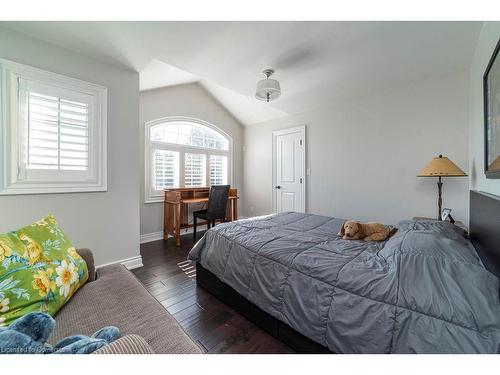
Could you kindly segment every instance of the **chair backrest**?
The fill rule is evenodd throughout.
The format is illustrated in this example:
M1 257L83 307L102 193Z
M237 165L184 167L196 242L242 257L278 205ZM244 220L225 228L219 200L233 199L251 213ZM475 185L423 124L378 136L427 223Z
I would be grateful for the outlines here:
M208 205L207 210L207 214L210 218L217 219L222 219L226 217L226 211L229 193L230 185L214 185L210 188Z

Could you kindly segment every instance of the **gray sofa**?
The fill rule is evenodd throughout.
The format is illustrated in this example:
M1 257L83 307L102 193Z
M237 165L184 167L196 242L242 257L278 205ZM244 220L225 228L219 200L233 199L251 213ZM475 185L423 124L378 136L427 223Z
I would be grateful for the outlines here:
M120 264L106 266L98 269L96 274L92 252L87 249L77 249L78 253L82 256L88 265L89 273L89 280L84 286L80 288L70 300L55 316L56 326L49 340L52 344L67 336L77 334L89 335L107 325L113 325L119 328L121 332L121 338L111 345L101 349L99 353L160 353L179 354L190 353L197 354L202 352L198 346L189 338L176 321L155 298L151 296L133 274Z

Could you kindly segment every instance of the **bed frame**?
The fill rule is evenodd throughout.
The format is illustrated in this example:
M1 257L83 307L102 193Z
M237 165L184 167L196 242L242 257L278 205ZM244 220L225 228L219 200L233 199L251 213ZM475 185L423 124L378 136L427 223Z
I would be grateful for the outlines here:
M300 353L332 353L328 348L313 341L298 332L286 324L264 311L243 297L231 287L221 281L213 274L200 264L196 263L197 274L196 279L199 286L207 290L217 298L237 311L255 324ZM500 197L476 191L470 191L470 238L477 252L486 268L500 278Z
M219 278L207 270L198 262L196 264L196 279L197 285L205 289L220 300L237 311L253 323L284 343L299 353L332 353L328 348L313 341L298 332L286 324L266 312L242 296L232 288L218 279Z

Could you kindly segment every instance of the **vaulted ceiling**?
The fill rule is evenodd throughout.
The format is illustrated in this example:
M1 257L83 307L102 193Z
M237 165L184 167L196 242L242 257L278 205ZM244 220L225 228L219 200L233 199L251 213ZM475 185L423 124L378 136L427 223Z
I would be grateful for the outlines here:
M466 69L470 65L481 26L481 22L2 22L1 25L76 51L141 73L141 90L198 81L209 91L237 118L245 125L255 123L328 105L333 102L365 95L381 90ZM282 96L272 103L258 102L254 97L255 83L262 78L261 71L269 67L276 69L275 78L281 82Z

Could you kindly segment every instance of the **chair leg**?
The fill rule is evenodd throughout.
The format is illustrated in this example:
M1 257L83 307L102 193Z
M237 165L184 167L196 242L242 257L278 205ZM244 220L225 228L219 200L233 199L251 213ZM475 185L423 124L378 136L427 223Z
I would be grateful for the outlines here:
M216 223L216 220L213 220L212 222L212 226L215 227Z
M197 222L197 218L195 216L193 219L193 238L196 239Z
M211 221L209 220L207 220L207 230L209 230L211 225Z

